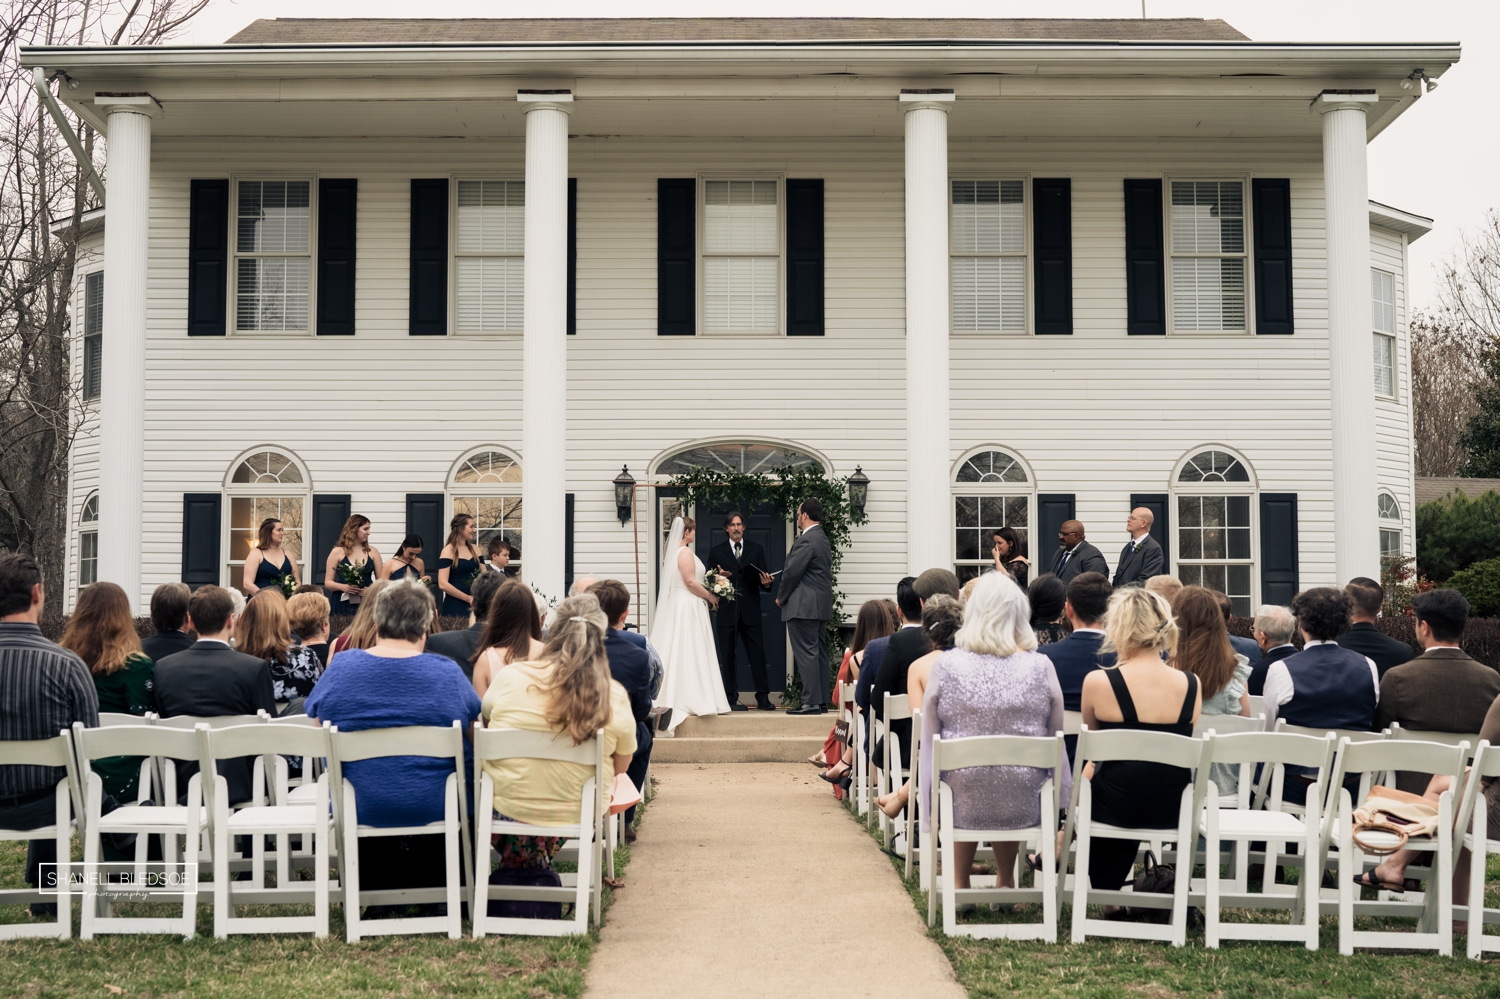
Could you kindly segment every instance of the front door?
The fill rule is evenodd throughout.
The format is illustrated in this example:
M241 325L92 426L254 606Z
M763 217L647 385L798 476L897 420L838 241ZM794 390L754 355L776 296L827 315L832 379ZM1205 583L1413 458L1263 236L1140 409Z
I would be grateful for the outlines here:
M786 638L780 612L774 601L779 584L773 584L772 590L761 594L761 616L770 690L784 690L786 673ZM765 551L768 565L760 567L773 574L782 569L787 546L787 523L771 510L762 509L746 516L745 541L759 544ZM722 521L729 508L725 505L705 509L706 504L698 504L696 520L699 527L695 543L696 553L708 568L713 568L708 554L714 546L728 539ZM735 642L738 688L742 691L754 691L754 686L743 641L737 638Z

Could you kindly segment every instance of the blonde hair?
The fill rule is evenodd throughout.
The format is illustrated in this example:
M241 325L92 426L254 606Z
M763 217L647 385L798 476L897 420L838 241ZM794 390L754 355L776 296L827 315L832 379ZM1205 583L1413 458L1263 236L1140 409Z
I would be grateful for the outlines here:
M1170 603L1185 586L1177 577L1164 574L1150 577L1143 585L1146 589L1161 596Z
M305 637L317 631L329 619L331 612L331 603L322 593L304 592L294 594L287 602L287 611L291 627L299 636Z
M372 647L378 642L378 634L373 612L376 599L381 591L392 584L390 580L377 580L363 590L361 602L353 620L343 634L347 641L346 648L367 649Z
M1173 649L1177 645L1178 632L1171 613L1171 605L1159 594L1141 587L1124 587L1113 591L1104 620L1105 639L1100 652L1115 652L1119 663L1143 651L1158 651Z
M956 646L970 652L1004 658L1023 650L1033 650L1038 646L1035 634L1029 622L1030 608L1026 596L1009 576L995 572L981 575L963 606L963 624L953 637Z
M291 645L290 628L286 599L279 590L266 588L259 591L249 600L236 628L237 650L268 662L286 662L288 649Z
M560 604L539 660L551 666L550 679L542 690L548 697L546 717L549 724L560 727L579 745L596 735L611 719L611 678L604 643L608 622L595 595L585 593L564 599Z

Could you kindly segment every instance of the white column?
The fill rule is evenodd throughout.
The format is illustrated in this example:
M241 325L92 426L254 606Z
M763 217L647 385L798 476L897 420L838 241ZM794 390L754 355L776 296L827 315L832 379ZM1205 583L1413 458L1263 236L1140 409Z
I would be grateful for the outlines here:
M143 490L145 383L151 120L161 109L149 95L95 97L95 104L107 117L107 156L103 346L99 433L99 527L98 578L122 586L136 614L147 601L142 590Z
M933 567L952 566L952 513L949 485L950 441L949 383L949 219L947 119L953 93L901 93L900 98L905 120L906 382L907 486L907 570L914 575Z
M525 181L524 298L522 380L523 559L527 581L549 597L564 597L566 458L566 323L568 130L572 93L518 93L526 112Z
M1329 360L1331 399L1333 515L1336 584L1341 586L1356 575L1380 579L1377 513L1376 410L1372 379L1372 332L1366 107L1377 100L1376 92L1322 93L1314 104L1322 115L1327 261Z

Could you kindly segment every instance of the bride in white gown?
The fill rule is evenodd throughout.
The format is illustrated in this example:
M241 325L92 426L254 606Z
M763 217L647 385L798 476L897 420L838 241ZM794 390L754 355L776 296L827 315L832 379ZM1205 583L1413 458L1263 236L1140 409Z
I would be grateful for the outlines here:
M692 521L675 517L663 560L655 619L650 636L663 661L665 675L656 704L669 710L668 734L688 716L726 713L731 710L724 690L709 612L710 605L717 607L718 599L703 586L705 567L691 550L695 532Z

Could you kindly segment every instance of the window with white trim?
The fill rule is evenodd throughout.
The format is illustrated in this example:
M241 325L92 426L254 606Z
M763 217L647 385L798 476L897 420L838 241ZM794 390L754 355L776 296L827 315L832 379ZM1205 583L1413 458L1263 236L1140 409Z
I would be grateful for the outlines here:
M703 328L709 332L774 333L780 330L781 219L779 203L779 180L704 180L703 187Z
M1022 551L1016 554L1029 554L1031 547L1030 527L1033 487L1026 469L1016 457L1000 449L984 449L965 458L958 466L953 487L955 537L954 572L962 583L993 568L994 532L1003 527L1012 528L1019 537Z
M951 182L950 242L951 327L954 332L1024 332L1026 328L1026 223L1025 182L1021 180L955 180Z
M455 331L473 334L521 332L523 325L525 213L525 186L521 180L460 180L456 182L455 269Z
M97 581L98 576L98 526L99 516L98 497L97 493L90 496L84 503L80 513L78 584L79 590Z
M236 185L236 218L234 244L235 331L308 331L311 311L312 183L308 180L239 180Z
M227 585L239 588L242 582L244 560L258 542L260 525L267 519L281 520L284 530L283 549L297 559L299 565L303 563L304 512L308 504L308 480L302 469L289 455L276 450L266 449L247 455L236 464L226 484L226 504L229 508L228 533Z
M1244 182L1237 180L1174 180L1170 182L1169 231L1171 259L1171 289L1172 329L1176 332L1247 332L1247 266Z
M1396 330L1394 284L1394 275L1389 272L1371 268L1371 279L1373 338L1374 384L1376 395L1393 399L1396 395Z
M86 402L99 400L102 388L102 363L103 291L104 271L97 271L87 275L85 279L84 308L83 371L83 397Z
M1378 509L1380 553L1383 558L1399 558L1403 555L1401 510L1394 496L1387 492L1380 492L1377 499Z
M523 544L522 469L517 458L495 448L485 447L466 455L455 468L449 480L450 517L466 514L475 518L476 533L473 546L487 558L488 546L495 537L503 537L511 549L507 574L513 575L520 571Z
M1175 478L1178 576L1184 584L1202 586L1226 593L1231 599L1234 615L1251 616L1254 568L1252 535L1255 488L1250 472L1239 458L1223 450L1209 449L1194 454L1183 465Z

